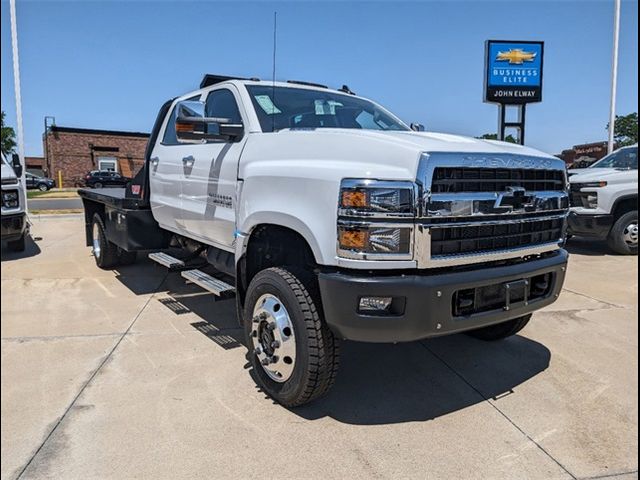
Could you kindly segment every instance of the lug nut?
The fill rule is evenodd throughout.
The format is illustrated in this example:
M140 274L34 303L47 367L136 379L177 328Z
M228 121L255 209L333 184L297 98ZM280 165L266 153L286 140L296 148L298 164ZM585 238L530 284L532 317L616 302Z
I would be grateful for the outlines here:
M268 330L273 331L276 327L276 326L275 322L271 322L273 323L266 324L268 325L266 326Z
M271 348L275 349L280 347L280 342L277 340L273 340L275 341L271 342Z
M259 355L262 353L262 349L261 346L257 346L255 349L255 353L258 355Z
M276 355L272 355L274 356L270 357L270 362L273 363L277 363L279 361L279 357Z
M252 320L254 324L255 323L259 323L260 321L260 317L258 316L254 316Z
M267 319L267 315L266 312L261 312L259 315L260 320L265 320Z
M258 336L258 334L257 330L253 330L251 333L252 337L254 337L254 338Z
M270 356L261 360L261 364L265 366L269 365L271 362Z

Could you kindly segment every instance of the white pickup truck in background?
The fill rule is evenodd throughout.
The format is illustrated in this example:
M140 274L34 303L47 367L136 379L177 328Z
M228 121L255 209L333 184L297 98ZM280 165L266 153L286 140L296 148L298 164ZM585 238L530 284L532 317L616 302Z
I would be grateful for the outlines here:
M302 82L273 82L206 75L199 89L167 102L158 115L147 150L145 167L125 189L79 190L84 202L87 240L101 269L134 262L137 250L149 252L149 257L219 296L235 295L239 322L245 328L249 357L261 387L276 400L287 406L303 405L329 391L338 371L339 341L402 342L466 331L486 341L513 336L527 324L533 312L553 302L562 290L568 256L564 244L569 202L564 162L536 150L513 144L416 131L376 103L353 94L346 86L339 90Z
M22 173L22 167L16 154L13 156L11 165L3 153L1 159L2 204L1 207L1 233L2 243L6 242L9 249L13 251L20 252L24 251L26 246L26 238L29 233L29 225L26 213L26 194L19 179Z
M637 255L638 249L638 161L637 144L616 150L587 168L568 170L571 195L571 211L569 219L569 234L607 240L610 247L614 252L625 255Z

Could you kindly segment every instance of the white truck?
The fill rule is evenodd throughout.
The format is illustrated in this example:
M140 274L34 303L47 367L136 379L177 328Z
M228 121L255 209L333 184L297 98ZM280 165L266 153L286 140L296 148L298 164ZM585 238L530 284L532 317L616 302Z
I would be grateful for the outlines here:
M610 247L616 253L626 255L638 255L638 171L637 144L616 150L587 168L581 169L569 169L571 209L569 220L569 234L607 240Z
M535 150L513 144L417 131L377 104L354 94L345 86L338 90L304 82L275 82L207 75L197 90L167 102L160 111L150 137L145 168L123 189L79 190L84 203L87 241L101 269L134 261L137 250L149 252L149 257L218 296L235 295L238 321L245 330L249 355L261 387L283 406L303 405L327 392L337 375L340 340L395 343L464 332L485 340L498 340L515 334L527 324L533 312L555 301L564 281L568 255L563 248L569 204L565 166L561 160Z
M19 179L22 173L22 167L17 155L13 155L11 165L2 152L1 162L1 188L2 192L1 209L1 238L3 243L6 242L9 249L18 252L24 251L26 246L26 238L29 232L29 224L27 219L25 206L26 202L26 195Z

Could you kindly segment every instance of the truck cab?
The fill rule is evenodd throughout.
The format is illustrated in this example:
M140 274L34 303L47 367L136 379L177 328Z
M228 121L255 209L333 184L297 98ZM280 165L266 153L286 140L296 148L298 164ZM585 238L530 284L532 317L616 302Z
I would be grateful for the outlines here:
M618 149L587 168L568 171L569 175L571 196L571 212L569 218L569 233L573 235L606 240L613 251L623 255L637 255L638 247L638 171L637 144Z
M122 255L172 246L185 252L182 259L151 251L150 257L169 268L184 269L181 276L217 294L235 293L239 324L245 329L250 359L261 387L280 403L289 406L301 405L325 394L336 379L340 340L393 343L464 332L485 340L498 340L515 334L526 325L534 311L555 301L562 288L569 254L563 249L569 203L565 166L561 160L530 148L506 143L415 130L383 107L344 88L338 90L304 82L274 82L207 75L198 89L167 102L160 111L149 142L146 167L121 193L83 190L88 246L92 244L98 265L105 269L117 265ZM205 259L213 274L185 265L195 258Z
M22 172L22 167L16 155L12 157L12 163L11 165L3 153L1 160L2 205L1 206L1 234L2 242L6 242L9 249L14 251L21 252L25 250L26 242L26 237L29 231L29 227L25 212L26 196L22 185L19 179Z

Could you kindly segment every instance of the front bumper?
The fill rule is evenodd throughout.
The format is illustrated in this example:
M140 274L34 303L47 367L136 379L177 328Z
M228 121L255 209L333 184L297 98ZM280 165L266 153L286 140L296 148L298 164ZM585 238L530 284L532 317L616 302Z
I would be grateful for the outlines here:
M575 211L571 211L568 218L568 234L572 235L602 238L606 238L613 225L613 216L609 214L579 214Z
M2 215L1 222L1 240L12 241L17 240L22 237L27 227L26 219L24 212L19 214L9 215Z
M422 272L409 275L376 276L351 273L319 273L319 283L326 322L334 333L340 338L358 341L383 343L412 341L425 338L461 332L500 323L530 313L554 302L560 293L565 277L568 255L565 250L559 250L541 258L511 265L442 272ZM543 277L549 279L549 285L542 295L522 298L512 301L508 300L509 293L505 294L505 302L493 309L481 309L476 313L460 315L455 312L458 307L456 303L462 291L490 291L499 297L509 285L519 286L532 279ZM396 305L395 313L382 316L361 313L357 309L362 296L393 297Z

